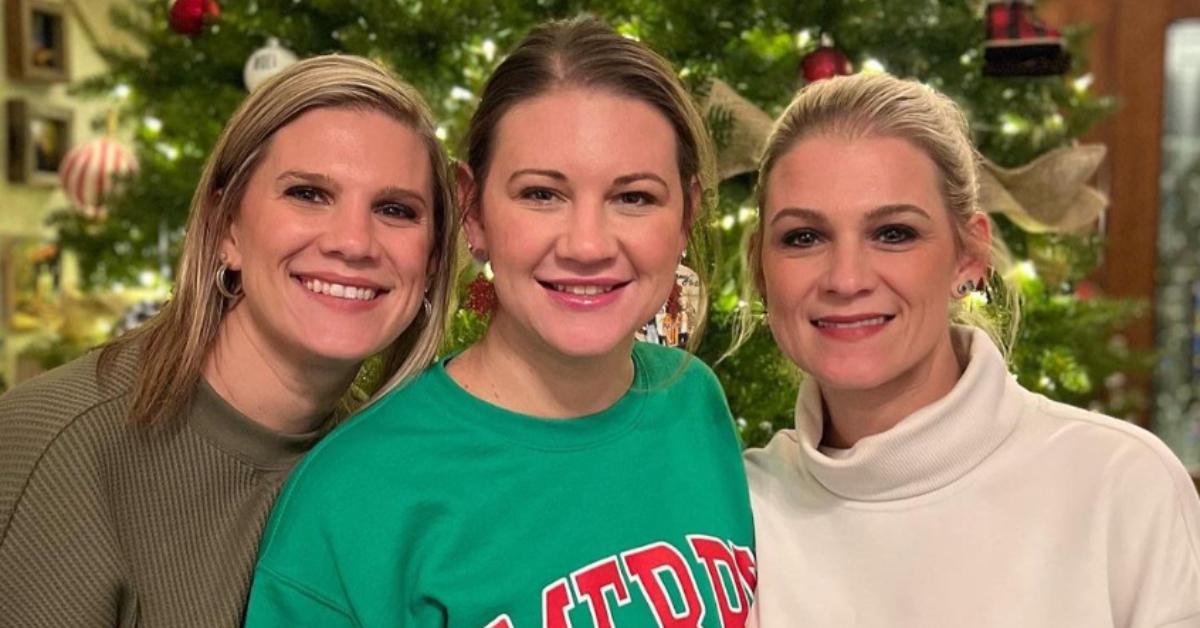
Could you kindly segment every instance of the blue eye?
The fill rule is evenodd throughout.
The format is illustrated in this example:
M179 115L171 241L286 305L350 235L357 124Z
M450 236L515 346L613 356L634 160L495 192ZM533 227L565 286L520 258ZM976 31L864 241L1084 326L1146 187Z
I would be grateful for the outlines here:
M782 237L781 242L785 247L798 248L810 248L820 243L821 237L817 231L810 229L797 229L786 232Z
M910 227L902 225L886 225L876 231L875 238L882 243L895 245L909 242L916 239L918 234L915 230Z

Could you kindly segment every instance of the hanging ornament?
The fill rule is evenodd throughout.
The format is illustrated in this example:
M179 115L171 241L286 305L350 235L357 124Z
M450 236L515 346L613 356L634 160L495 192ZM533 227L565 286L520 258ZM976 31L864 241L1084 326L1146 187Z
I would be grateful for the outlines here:
M1100 218L1109 201L1104 194L1087 184L1104 158L1107 147L1097 144L1062 147L1049 151L1027 164L1013 169L1003 168L985 159L979 171L980 205L986 212L1003 214L1023 230L1034 233L1057 232L1076 232L1088 229Z
M1058 31L1045 25L1035 14L1032 0L989 0L985 17L985 60L983 74L991 76L1035 76L1064 74L1070 69L1071 58Z
M64 158L58 174L64 193L78 211L91 220L104 217L106 201L122 181L138 171L138 162L133 151L110 137L103 137L83 144L71 150Z
M177 33L193 37L199 36L202 32L206 20L219 17L220 7L217 0L174 0L169 13L169 19L170 27Z
M830 45L823 45L804 57L802 61L802 72L804 79L808 83L841 75L849 75L853 73L853 67L848 57L840 50Z
M754 104L737 93L731 86L719 79L713 79L704 102L702 112L707 119L715 109L728 112L731 125L727 139L719 146L718 161L719 177L723 180L741 174L757 170L758 162L766 138L769 134L773 124L771 116Z
M265 46L257 50L250 56L245 65L243 75L244 83L248 91L253 92L268 79L298 61L297 56L290 50L281 46L279 40L274 37L269 37Z

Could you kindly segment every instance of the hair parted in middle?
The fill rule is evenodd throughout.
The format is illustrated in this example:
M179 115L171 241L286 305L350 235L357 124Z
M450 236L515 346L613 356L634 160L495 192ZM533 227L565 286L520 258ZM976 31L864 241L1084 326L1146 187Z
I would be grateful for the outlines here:
M761 254L763 243L762 219L766 209L766 187L776 162L799 142L812 137L829 136L851 140L872 137L892 137L908 141L930 158L935 168L940 194L948 211L958 253L982 258L993 270L1007 266L1009 254L998 237L981 246L972 246L967 230L968 222L979 210L978 172L980 157L971 140L968 120L962 109L949 97L917 81L902 79L886 74L859 74L818 80L801 89L778 119L766 141L758 172L756 196L760 226L750 235L748 268L752 276L749 283L762 294L764 284ZM953 320L983 328L1005 352L1015 337L1020 308L1014 291L1000 290L1007 316L1005 329L1001 330L981 315L974 315L956 306Z
M484 185L492 157L497 128L504 115L518 104L559 89L578 88L604 90L643 102L657 109L668 121L675 132L677 161L684 198L684 228L689 230L688 257L701 279L700 309L688 346L696 347L701 335L707 302L705 287L709 273L707 253L709 232L706 215L715 202L717 183L715 152L707 127L692 97L668 61L641 42L622 36L601 20L587 16L546 22L532 29L496 69L486 83L466 135L466 160L478 190ZM463 211L481 211L477 192L474 199L467 199ZM700 189L699 198L693 198L692 182Z
M249 180L269 150L275 133L308 111L321 108L347 108L384 113L412 129L423 140L431 167L433 194L433 245L426 296L432 305L430 316L421 313L383 353L385 384L374 398L421 371L434 357L443 335L455 268L455 215L447 156L438 138L430 109L418 92L373 61L350 55L324 55L301 60L267 81L242 102L223 130L209 156L193 196L173 297L152 320L109 344L101 355L100 368L102 372L122 348L137 345L142 353L140 372L132 395L130 418L132 423L155 424L179 414L199 383L201 371L231 302L218 291L215 279L219 270L221 245L240 209Z

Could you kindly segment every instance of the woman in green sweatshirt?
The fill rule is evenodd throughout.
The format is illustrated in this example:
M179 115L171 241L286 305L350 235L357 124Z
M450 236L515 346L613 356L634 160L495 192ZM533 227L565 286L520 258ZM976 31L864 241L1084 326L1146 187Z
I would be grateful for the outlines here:
M719 385L710 369L684 351L634 341L634 334L669 299L680 258L708 221L703 213L715 187L711 146L694 104L668 64L652 51L591 18L545 24L529 34L489 78L468 133L467 162L457 174L468 243L475 257L492 265L497 306L482 341L440 362L332 434L306 458L285 489L266 532L247 614L247 626L378 626L508 628L539 626L742 626L756 583L748 497L736 433Z

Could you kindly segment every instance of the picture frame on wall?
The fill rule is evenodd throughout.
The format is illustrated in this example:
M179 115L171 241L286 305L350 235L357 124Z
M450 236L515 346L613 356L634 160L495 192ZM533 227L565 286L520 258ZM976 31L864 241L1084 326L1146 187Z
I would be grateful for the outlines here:
M73 133L73 112L68 109L35 104L25 99L12 99L7 102L8 126L8 177L10 182L33 185L53 186L58 184L58 170L72 145Z
M60 0L4 0L6 4L6 17L7 65L10 78L20 80L50 82L64 82L69 80L69 26L64 3Z

